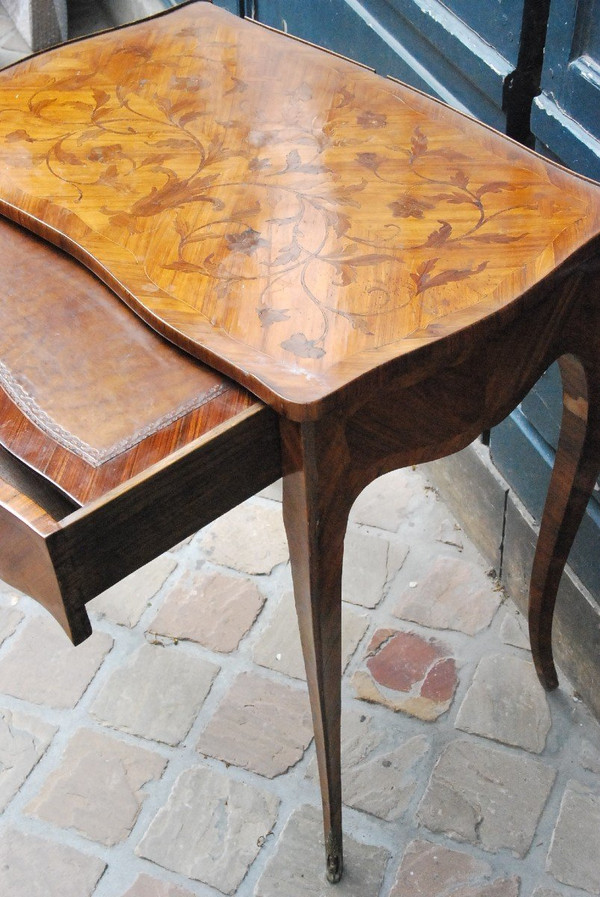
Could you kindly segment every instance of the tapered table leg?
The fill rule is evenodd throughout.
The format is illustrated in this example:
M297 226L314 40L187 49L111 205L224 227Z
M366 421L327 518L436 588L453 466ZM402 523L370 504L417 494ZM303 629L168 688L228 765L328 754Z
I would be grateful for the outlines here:
M534 559L530 586L529 625L532 655L540 681L547 690L555 688L558 682L552 651L552 621L558 587L568 555L600 470L600 390L596 383L587 380L583 367L573 356L563 356L559 362L563 384L563 413L560 437Z
M335 428L317 423L296 424L282 420L283 471L283 512L290 550L295 598L312 711L323 806L327 877L330 882L340 881L343 865L340 742L341 689L341 585L343 546L348 514L355 496L349 487L349 478L344 456L343 438L336 439Z

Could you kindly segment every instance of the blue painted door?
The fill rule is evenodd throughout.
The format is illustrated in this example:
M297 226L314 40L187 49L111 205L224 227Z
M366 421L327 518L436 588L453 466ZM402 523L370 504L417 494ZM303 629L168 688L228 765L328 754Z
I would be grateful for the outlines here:
M469 0L452 0L442 3L437 0L303 0L258 0L257 7L260 21L351 57L374 68L380 74L394 76L482 119L499 128L504 128L505 122L502 106L504 80L516 63L523 0L490 0L474 3ZM481 9L490 6L491 16L483 15ZM515 27L506 28L508 20L515 21Z
M571 168L600 181L600 0L553 0L549 22L540 96L533 102L532 123L541 151L554 156Z

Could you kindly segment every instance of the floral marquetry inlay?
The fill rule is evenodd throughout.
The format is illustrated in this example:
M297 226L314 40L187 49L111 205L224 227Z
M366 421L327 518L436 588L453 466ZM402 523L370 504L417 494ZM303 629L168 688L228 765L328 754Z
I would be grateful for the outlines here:
M200 2L128 28L47 52L0 73L0 193L4 212L65 246L98 273L126 302L173 340L282 408L314 403L378 366L511 302L598 230L599 191L476 123L411 90L335 56L274 33Z

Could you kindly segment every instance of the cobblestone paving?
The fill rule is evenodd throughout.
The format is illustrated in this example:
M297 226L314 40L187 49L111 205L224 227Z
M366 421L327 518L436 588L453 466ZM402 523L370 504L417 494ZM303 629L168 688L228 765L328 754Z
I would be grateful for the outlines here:
M38 604L0 585L0 894L10 897L352 897L579 897L600 894L600 729L563 678L559 691L547 696L538 685L530 662L523 622L420 471L405 471L383 477L362 494L354 509L345 546L343 736L346 872L341 885L330 887L324 880L316 768L278 488L274 486L101 596L90 605L95 635L76 650ZM28 52L0 6L0 66Z
M347 541L343 747L347 875L335 889L324 881L316 766L287 555L281 540L280 489L273 486L89 604L95 635L76 650L39 606L5 586L0 592L0 894L16 897L184 897L232 894L244 897L549 897L600 894L600 729L564 680L559 691L546 696L534 675L521 619L419 470L392 473L366 489L353 510Z

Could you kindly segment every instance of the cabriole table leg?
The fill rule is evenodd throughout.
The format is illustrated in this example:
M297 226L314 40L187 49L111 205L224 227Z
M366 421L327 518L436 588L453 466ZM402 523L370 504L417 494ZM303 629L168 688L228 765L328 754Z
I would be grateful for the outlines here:
M563 385L563 412L560 437L542 520L533 564L530 587L529 626L532 655L538 676L543 686L549 691L559 685L552 650L552 622L557 592L567 558L600 470L600 386L592 370L588 370L572 355L565 355L559 361Z

